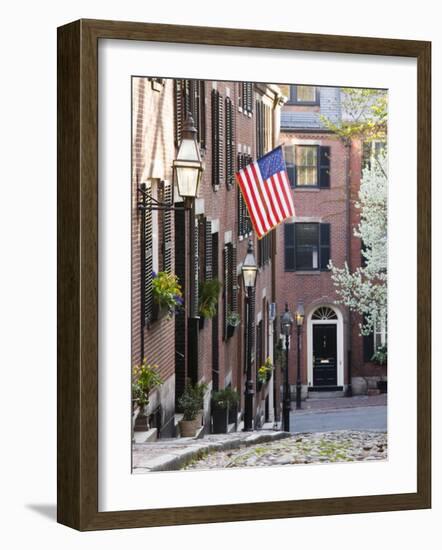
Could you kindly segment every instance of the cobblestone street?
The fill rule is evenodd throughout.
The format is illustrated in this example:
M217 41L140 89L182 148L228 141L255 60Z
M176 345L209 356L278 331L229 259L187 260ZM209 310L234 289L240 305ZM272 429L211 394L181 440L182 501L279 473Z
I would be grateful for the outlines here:
M336 431L334 432L295 435L285 439L232 450L213 452L200 459L189 464L183 469L202 469L248 467L271 466L277 466L295 464L305 464L387 460L387 433L348 431Z

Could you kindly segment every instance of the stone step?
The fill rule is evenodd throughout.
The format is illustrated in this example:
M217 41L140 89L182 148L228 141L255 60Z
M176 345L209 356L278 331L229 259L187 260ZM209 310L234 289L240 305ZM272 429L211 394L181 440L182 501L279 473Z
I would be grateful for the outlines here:
M333 399L331 398L341 398L345 396L345 392L343 391L309 391L308 394L308 400Z

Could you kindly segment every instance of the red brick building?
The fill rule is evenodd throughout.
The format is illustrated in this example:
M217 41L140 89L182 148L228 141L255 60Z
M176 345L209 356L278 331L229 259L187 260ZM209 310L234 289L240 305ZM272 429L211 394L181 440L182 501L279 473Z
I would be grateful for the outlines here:
M330 258L336 266L342 267L346 261L352 270L361 265L361 240L352 234L359 221L359 211L355 207L361 179L362 162L368 162L376 145L371 143L368 147L356 140L346 145L338 136L327 129L322 116L338 124L343 115L341 107L341 92L340 88L304 86L282 86L282 90L289 98L282 111L281 120L281 142L284 147L287 169L293 190L296 213L296 219L277 228L276 297L279 313L286 301L293 313L301 301L305 310L301 349L301 368L302 398L306 398L312 391L345 391L351 377L351 388L354 395L377 389L377 381L386 376L386 368L370 362L375 346L385 341L385 334L380 332L363 338L359 333L360 317L343 306L336 304L337 296L328 266ZM291 345L289 356L290 381L293 396L296 390L297 345Z
M284 100L278 86L247 83L140 78L133 78L132 266L132 365L139 365L144 357L151 364L157 364L164 382L150 397L148 414L160 437L176 436L177 401L182 393L186 379L207 383L209 388L205 401L205 427L210 425L210 391L230 386L241 394L240 410L244 405L245 363L244 291L242 286L241 265L246 254L248 238L253 239L259 268L255 293L253 318L255 342L253 366L255 389L254 409L255 427L274 419L274 376L265 384L257 384L256 373L268 355L273 358L273 322L271 305L276 301L275 272L275 232L258 242L252 233L245 206L234 179L235 171L279 144L280 107ZM181 199L173 185L172 167L187 113L192 114L204 163L203 177L192 215L182 209ZM158 317L152 293L152 274L160 271L175 273L183 289L185 308L171 319ZM218 279L222 284L217 313L212 319L197 319L199 288L209 279ZM170 203L174 199L174 208L158 209L150 208L155 202ZM240 326L234 327L229 324L232 313L240 316ZM195 230L190 232L189 221L195 219ZM192 271L196 276L193 286L189 284ZM193 232L192 251L190 237Z

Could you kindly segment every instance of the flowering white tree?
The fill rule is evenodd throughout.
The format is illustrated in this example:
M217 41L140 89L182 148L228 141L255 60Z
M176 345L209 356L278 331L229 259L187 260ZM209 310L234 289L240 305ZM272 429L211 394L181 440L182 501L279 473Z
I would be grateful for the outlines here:
M359 267L352 273L346 261L344 267L339 268L330 262L331 275L339 298L337 302L345 305L363 316L363 322L360 326L361 335L371 334L378 323L387 326L387 180L387 155L382 153L379 157L372 160L371 165L363 170L361 184L356 207L360 209L360 222L354 230L354 234L361 239L363 244L362 253L365 259L365 266Z

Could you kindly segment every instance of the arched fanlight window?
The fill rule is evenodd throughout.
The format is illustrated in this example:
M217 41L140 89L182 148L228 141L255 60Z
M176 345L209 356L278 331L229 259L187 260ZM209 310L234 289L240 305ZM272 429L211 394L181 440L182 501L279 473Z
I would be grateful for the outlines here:
M313 314L311 319L320 320L336 320L337 316L335 312L332 308L324 306L316 309Z

